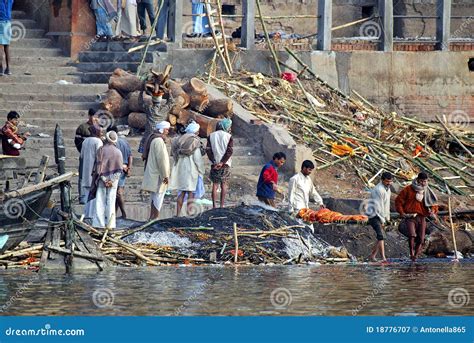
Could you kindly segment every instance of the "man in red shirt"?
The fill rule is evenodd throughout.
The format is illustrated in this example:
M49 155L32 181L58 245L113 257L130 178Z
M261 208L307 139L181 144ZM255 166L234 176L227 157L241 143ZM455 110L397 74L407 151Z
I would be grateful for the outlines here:
M437 197L428 185L428 177L426 173L421 172L411 185L405 187L395 199L395 205L397 211L406 223L409 239L410 258L414 261L421 253L424 241L426 228L426 217L434 216L437 212L438 208L436 204Z
M2 146L3 154L13 156L19 156L20 152L19 151L30 134L26 132L23 136L18 133L18 126L20 115L14 111L10 111L7 116L7 121L1 130L0 134L2 142Z
M286 155L282 152L278 152L273 155L273 160L269 162L263 167L258 181L256 194L259 200L264 203L273 207L275 207L275 192L281 192L277 186L278 180L278 170L286 161Z

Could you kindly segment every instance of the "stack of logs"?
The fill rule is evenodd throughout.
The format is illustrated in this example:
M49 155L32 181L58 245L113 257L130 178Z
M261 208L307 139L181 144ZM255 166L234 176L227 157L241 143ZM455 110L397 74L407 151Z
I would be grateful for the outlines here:
M193 78L183 84L175 80L168 79L164 74L151 71L145 82L131 73L118 68L113 73L109 81L109 89L103 97L101 104L101 109L110 113L116 120L127 121L130 127L141 130L145 128L146 122L146 115L143 108L152 106L152 98L150 94L159 91L163 92L163 99L172 100L168 118L172 126L186 126L192 119L201 125L200 136L206 137L215 130L216 123L222 118L233 116L233 103L229 98L213 99L208 93L206 84L197 78ZM140 102L140 93L144 89L143 103Z

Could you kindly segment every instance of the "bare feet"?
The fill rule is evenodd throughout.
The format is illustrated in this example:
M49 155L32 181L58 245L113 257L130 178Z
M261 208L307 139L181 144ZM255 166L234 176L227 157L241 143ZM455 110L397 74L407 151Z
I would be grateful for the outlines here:
M377 262L377 258L376 260L375 255L370 255L368 258L369 261L372 262Z

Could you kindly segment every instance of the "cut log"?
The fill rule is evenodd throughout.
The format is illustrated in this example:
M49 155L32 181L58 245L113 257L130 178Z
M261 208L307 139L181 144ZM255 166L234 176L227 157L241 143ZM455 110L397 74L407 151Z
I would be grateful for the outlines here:
M200 126L199 136L202 138L207 138L210 134L216 130L216 126L219 121L221 120L201 115L203 114L193 113L195 118L195 120Z
M195 120L196 122L196 114L192 111L184 109L180 111L178 116L177 117L177 124L181 124L181 125L185 126L190 122L188 121Z
M175 126L177 123L177 116L173 114L169 114L168 119L169 123L170 121L171 126Z
M133 112L129 114L128 119L128 125L136 129L145 129L147 121L147 117L145 113L137 112Z
M109 82L109 89L114 89L124 96L131 92L137 91L142 89L143 83L137 76L127 72L119 68L117 68L110 77Z
M207 94L202 94L200 95L194 95L190 97L190 101L189 108L196 111L201 112L208 106L209 102L209 98Z
M190 99L179 83L172 80L167 81L167 86L171 94L175 101L175 103L181 105L181 108L185 108L189 106Z
M120 118L125 116L129 114L128 104L126 100L122 98L119 92L114 89L109 89L105 94L102 101L100 105L101 109L109 112L116 118Z
M214 99L209 101L209 103L203 112L204 115L215 118L222 117L231 117L233 114L233 104L232 100L228 99Z
M202 81L196 78L191 78L186 84L182 86L182 88L189 96L200 95L207 95L207 89L206 84Z
M139 100L140 91L136 91L129 94L127 98L129 112L142 112L143 110L143 104L140 103ZM152 106L152 100L151 96L150 96L145 93L143 99L147 107Z

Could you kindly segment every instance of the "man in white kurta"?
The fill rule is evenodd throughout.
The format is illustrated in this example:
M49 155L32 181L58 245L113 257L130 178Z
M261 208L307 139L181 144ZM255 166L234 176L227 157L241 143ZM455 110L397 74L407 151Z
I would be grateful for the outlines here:
M310 177L310 175L314 169L314 165L310 160L305 160L302 165L301 171L292 177L289 181L289 191L288 195L289 203L289 208L290 212L297 212L303 208L309 208L309 203L311 199L316 205L320 207L324 207L323 201L321 197L317 191Z
M168 134L170 126L169 122L164 121L157 124L156 128L158 132L155 138L151 138L151 142L147 143L150 147L146 147L147 156L144 156L146 165L142 185L142 190L150 193L151 202L150 215L150 220L159 218L159 214L163 203L165 194L167 189L170 175L170 167L169 154L165 142L165 138Z
M199 177L204 177L205 169L200 147L200 142L198 134L200 128L199 124L192 122L186 127L186 134L176 139L173 143L173 151L174 163L171 174L169 190L176 190L181 192L177 200L177 215L178 217L187 194L187 213L192 212L192 206L194 197L193 192L196 191Z
M98 149L104 145L100 137L102 133L100 128L92 126L90 130L92 135L84 140L82 145L80 158L82 159L80 174L81 172L81 185L80 183L81 191L80 204L85 204L84 214L86 218L90 218L92 214L91 210L94 206L94 200L88 201L89 193L91 188L92 182L92 173L96 158L97 153Z

